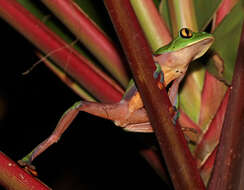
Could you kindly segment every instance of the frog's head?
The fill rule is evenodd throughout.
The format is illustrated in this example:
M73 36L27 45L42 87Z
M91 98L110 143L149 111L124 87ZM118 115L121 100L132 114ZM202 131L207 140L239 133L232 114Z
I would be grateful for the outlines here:
M179 32L179 34L172 42L165 46L158 49L154 54L154 55L158 55L169 52L184 52L185 55L186 53L189 58L190 56L192 61L202 56L210 47L214 41L214 39L213 35L205 32L194 32L187 28L182 28Z
M186 71L190 62L202 56L209 49L212 44L214 40L213 35L205 32L193 32L186 28L184 28L179 31L179 34L172 42L165 46L160 48L155 52L153 57L155 62L160 64L165 76L165 83L166 85L175 79L183 75Z

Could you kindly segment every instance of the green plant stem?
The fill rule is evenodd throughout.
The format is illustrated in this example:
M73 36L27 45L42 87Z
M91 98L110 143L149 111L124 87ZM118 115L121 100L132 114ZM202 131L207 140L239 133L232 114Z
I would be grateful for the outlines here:
M164 20L160 17L159 13L152 0L131 0L131 4L134 10L140 24L151 47L153 51L155 51L159 48L169 43L172 39Z
M131 6L129 0L106 0L104 1L116 30L128 59L138 88L149 116L151 122L156 135L167 166L175 189L185 190L194 189L203 190L205 188L198 171L196 167L196 164L188 148L182 132L178 124L174 126L171 120L169 109L171 106L166 90L159 90L157 86L157 82L153 77L152 73L155 68L151 54L150 48L147 43Z
M194 5L193 0L183 0L185 1L177 0L170 0L172 1L168 1L170 13L171 21L173 32L173 36L177 36L178 35L178 31L182 28L187 27L191 29L196 32L197 30L198 32L198 28L196 20Z
M69 29L90 51L104 66L123 86L125 88L127 87L129 79L128 78L123 61L123 57L120 55L115 46L112 42L96 24L83 12L81 8L76 5L73 0L61 0L63 1L57 0L41 0Z

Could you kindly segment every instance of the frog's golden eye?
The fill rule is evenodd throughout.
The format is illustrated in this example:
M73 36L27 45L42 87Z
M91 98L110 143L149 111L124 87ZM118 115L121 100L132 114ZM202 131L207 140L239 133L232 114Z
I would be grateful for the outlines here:
M183 38L191 38L193 34L191 30L187 28L182 28L180 31L180 36Z

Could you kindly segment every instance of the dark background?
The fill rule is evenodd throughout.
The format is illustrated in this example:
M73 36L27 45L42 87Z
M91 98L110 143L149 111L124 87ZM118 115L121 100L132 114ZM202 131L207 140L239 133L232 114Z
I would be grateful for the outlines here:
M125 132L117 127L110 121L95 117L85 113L80 113L71 126L63 136L59 142L50 148L33 162L37 169L40 179L45 183L54 189L62 190L71 189L99 189L102 187L119 189L122 188L121 184L135 183L137 188L143 187L147 184L150 189L162 189L162 186L155 187L163 184L160 179L146 161L140 156L139 151L143 147L138 140L144 135ZM66 109L80 99L77 95L64 84L50 71L43 64L39 64L28 76L20 75L38 60L34 52L35 48L23 37L2 20L0 20L1 38L0 89L0 150L12 159L16 161L20 159L50 134L55 127L59 119ZM82 185L90 183L95 185ZM124 186L130 189L131 186ZM117 183L114 187L113 183Z

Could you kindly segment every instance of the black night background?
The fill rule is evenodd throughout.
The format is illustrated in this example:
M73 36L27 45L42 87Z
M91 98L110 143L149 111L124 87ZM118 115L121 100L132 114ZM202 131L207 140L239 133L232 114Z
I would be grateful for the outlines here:
M138 139L145 136L151 138L153 135L145 135L128 133L117 127L112 122L84 113L80 113L68 130L64 134L59 142L50 148L33 162L42 181L54 189L62 190L71 189L99 189L102 187L119 189L122 188L121 184L135 183L137 188L144 187L147 183L152 190L152 184L158 185L162 181L159 177L139 153L139 150L143 147ZM26 39L2 20L0 20L1 38L0 89L0 150L15 161L20 159L43 140L50 135L64 111L69 108L72 104L81 99L77 95L64 84L42 63L37 66L30 74L23 76L21 73L25 71L40 59L35 54L35 47L30 44ZM112 185L114 183L118 184L116 186ZM132 187L126 185L125 188Z

